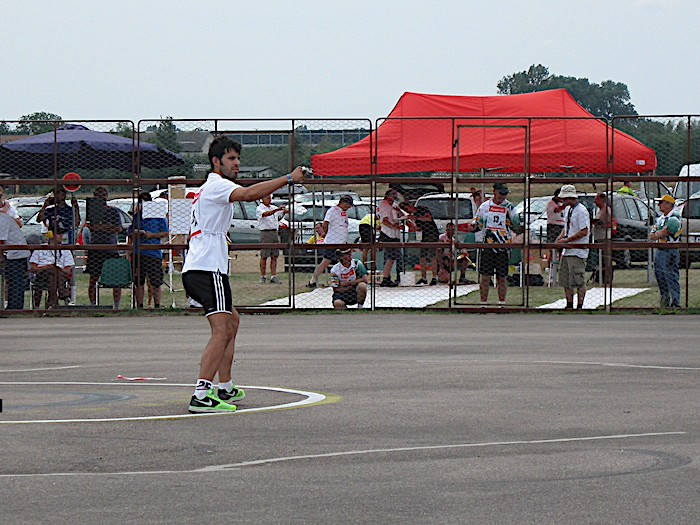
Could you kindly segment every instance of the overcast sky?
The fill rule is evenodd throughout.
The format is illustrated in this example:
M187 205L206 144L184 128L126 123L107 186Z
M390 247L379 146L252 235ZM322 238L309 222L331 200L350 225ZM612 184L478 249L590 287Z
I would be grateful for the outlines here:
M445 0L424 1L372 0L0 0L0 120L12 120L37 111L56 113L69 120L93 119L136 120L171 116L175 118L375 118L386 116L404 91L481 96L495 95L500 78L526 69L532 64L544 64L553 74L587 78L595 84L608 79L626 84L639 114L700 114L700 68L698 63L700 4L697 0Z

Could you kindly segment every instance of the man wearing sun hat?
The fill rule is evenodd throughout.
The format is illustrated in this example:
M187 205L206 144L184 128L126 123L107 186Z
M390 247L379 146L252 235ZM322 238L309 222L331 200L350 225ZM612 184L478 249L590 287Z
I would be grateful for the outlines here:
M662 307L680 307L680 288L679 275L680 257L678 246L682 229L681 221L674 209L676 200L670 195L665 195L658 201L658 206L662 214L656 221L649 236L649 240L659 242L659 247L654 250L654 270L660 293Z
M583 307L586 292L585 283L585 268L589 250L585 248L577 248L576 244L588 244L590 237L590 216L588 211L578 200L578 195L574 185L563 185L560 190L559 196L567 207L564 211L565 221L564 228L555 243L567 245L562 252L558 275L559 284L565 289L566 305L565 309L573 309L574 294L577 293L578 305L579 310Z

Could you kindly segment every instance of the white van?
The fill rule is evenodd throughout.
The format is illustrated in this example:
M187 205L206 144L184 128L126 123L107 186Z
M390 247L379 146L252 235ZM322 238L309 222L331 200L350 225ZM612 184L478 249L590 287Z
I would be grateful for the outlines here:
M673 193L674 198L681 201L685 201L690 196L700 191L700 163L688 164L682 167L678 176L681 177L687 177L692 180L675 182Z

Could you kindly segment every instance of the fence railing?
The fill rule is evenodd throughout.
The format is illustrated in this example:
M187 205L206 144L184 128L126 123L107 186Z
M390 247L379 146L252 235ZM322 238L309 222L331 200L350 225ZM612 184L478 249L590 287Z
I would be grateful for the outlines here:
M5 198L14 205L3 214L21 224L20 235L9 235L10 227L0 228L2 270L0 307L9 313L57 311L61 313L112 309L187 308L193 306L183 291L180 273L187 246L191 197L209 173L208 147L215 135L226 134L243 143L241 184L250 184L286 173L298 164L321 166L304 185L273 197L289 210L280 227L280 243L261 243L254 203L233 203L229 253L234 306L243 310L333 309L333 288L328 269L321 273L314 288L308 284L319 263L337 248L349 248L369 273L365 309L420 309L468 311L549 311L563 309L567 302L557 278L561 248L548 233L546 207L558 187L573 184L593 223L585 265L586 309L606 311L675 308L690 312L700 306L700 192L700 170L700 128L697 116L600 119L575 119L589 141L548 156L543 133L554 125L571 131L572 119L535 119L482 123L466 119L398 119L377 121L337 119L197 120L122 121L34 122L29 135L5 135L0 138L0 167ZM665 287L668 274L653 263L659 244L647 240L659 212L658 198L668 192L677 196L682 232L676 245L679 295L677 304ZM481 199L489 199L496 183L507 185L521 225L508 234L507 255L494 255L493 245L471 226ZM348 210L349 233L346 245L308 243L326 212L344 194L352 195L356 205ZM397 242L388 242L372 228L362 227L390 189L399 193L397 214L404 219ZM134 236L134 212L144 191L153 197L136 212L140 219L165 219L168 229L156 248ZM433 153L429 160L396 147L393 126L421 141L403 146ZM452 239L436 238L418 220L427 209L442 235L450 222L456 231ZM649 128L654 160L636 158L647 150L620 130L640 134ZM604 195L615 220L606 225L596 224L598 194ZM268 253L262 280L261 250L279 249L274 283ZM505 264L505 294L502 280L481 274ZM107 209L94 195L107 193ZM499 139L508 154L498 155Z

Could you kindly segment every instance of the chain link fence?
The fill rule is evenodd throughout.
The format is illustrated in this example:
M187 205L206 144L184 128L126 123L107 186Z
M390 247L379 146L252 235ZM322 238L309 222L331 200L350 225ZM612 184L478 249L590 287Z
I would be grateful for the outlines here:
M560 310L567 305L558 277L562 249L546 211L557 188L572 184L591 222L591 238L584 246L585 310L618 310L697 309L700 303L700 188L698 116L653 118L575 119L591 145L556 157L548 153L546 138L553 129L573 133L571 119L521 119L484 123L474 119L327 119L199 120L107 121L7 123L13 133L0 137L0 167L5 205L0 215L1 305L8 313L197 308L182 288L181 271L186 254L192 199L210 171L207 149L217 135L226 134L243 145L239 183L246 185L284 175L298 165L313 165L317 173L303 184L275 192L272 204L285 209L276 242L261 242L256 203L234 202L230 230L230 274L235 307L250 311L347 308L487 311ZM495 185L507 186L505 224L495 236L473 225L480 205L493 197ZM672 245L648 239L659 218L659 198L667 194L677 197L675 211L682 227ZM347 194L355 204L346 211L347 239L324 243L323 221ZM657 125L659 138L652 144L658 165L652 166L625 147L637 130ZM669 271L659 272L658 251L664 252L664 269L678 265L678 291L668 289ZM414 137L399 155L390 141L398 134ZM350 274L364 283L348 290L344 282ZM601 220L601 209L610 209L610 221ZM349 261L337 262L347 248L351 250Z

